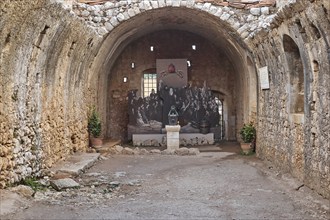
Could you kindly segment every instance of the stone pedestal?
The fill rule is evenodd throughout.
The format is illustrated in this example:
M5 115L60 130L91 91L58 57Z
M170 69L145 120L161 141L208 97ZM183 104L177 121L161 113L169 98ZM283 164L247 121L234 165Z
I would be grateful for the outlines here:
M179 149L180 141L179 136L179 132L181 128L181 126L179 125L166 125L165 130L166 128L167 136L167 149L170 150L174 150Z

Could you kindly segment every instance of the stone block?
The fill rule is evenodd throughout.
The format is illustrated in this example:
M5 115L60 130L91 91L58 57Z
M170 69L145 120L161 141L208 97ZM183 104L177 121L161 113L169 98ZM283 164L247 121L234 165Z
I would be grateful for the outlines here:
M90 14L90 12L86 10L85 10L81 12L81 16L86 17L88 17Z
M27 198L31 198L35 192L31 187L24 185L21 185L11 188L11 191L14 192L18 193L18 194Z
M118 25L119 23L116 17L111 17L110 22L114 27Z
M130 155L134 155L134 151L131 149L127 147L126 147L122 150L122 154Z
M177 139L167 139L167 149L172 150L178 149L180 144L179 139L179 138Z
M187 5L187 1L181 1L180 6L182 7L186 7Z
M160 7L165 7L166 5L165 0L159 0L158 3L159 7L162 8Z
M222 8L218 8L217 12L213 15L216 15L214 16L221 17L222 13Z
M210 7L211 7L211 3L205 3L202 8L203 11L209 11Z
M114 3L110 2L106 2L103 6L104 9L106 10L112 8L114 8Z
M226 21L230 18L231 15L230 14L225 12L226 13L223 13L220 17L221 20Z
M166 138L166 135L164 134L133 134L132 137L133 141L133 145L136 146L162 146L166 144L166 143L167 142L163 143Z
M166 125L165 128L167 132L179 132L181 128L181 126L179 125Z
M151 1L151 4L152 8L157 9L159 7L158 2L159 1Z
M261 7L261 14L266 15L270 14L269 13L269 7Z
M122 146L118 145L117 145L114 147L117 152L120 153L122 152L124 148Z
M106 27L104 28L108 30L106 31L112 31L113 27L114 28L110 22L107 22L103 25Z
M65 161L62 161L55 166L51 170L55 172L56 173L57 172L68 173L73 175L77 175L81 174L84 170L90 167L96 162L100 155L99 153L75 153L77 154L73 155Z
M133 8L135 13L136 14L140 14L141 12L139 7L135 7Z
M77 182L70 178L64 178L66 179L51 180L50 183L53 188L59 191L64 190L62 189L72 188L76 188L80 186Z
M150 153L155 154L161 154L161 151L158 149L152 149L150 152Z
M251 14L257 16L259 16L261 12L261 9L259 8L251 8L250 11Z
M200 154L200 152L198 148L189 148L189 155L196 155Z
M129 16L130 17L131 17L135 16L135 12L133 8L129 8L127 12Z
M181 1L182 0L172 0L172 6L175 7L180 7Z
M218 8L212 5L209 9L209 13L210 13L214 15L217 13L218 9Z
M147 10L151 10L152 8L152 7L149 1L143 1L144 3L144 9Z
M191 8L193 8L195 3L195 1L193 0L187 0L186 7Z
M161 154L164 155L174 155L175 154L175 150L170 149L166 149L162 151Z
M121 13L117 15L117 19L120 23L121 22L125 20L126 20L124 15L125 14Z
M181 148L179 148L175 150L175 152L176 154L181 156L185 156L189 155L189 149L185 147Z
M172 0L166 0L166 6L172 6Z

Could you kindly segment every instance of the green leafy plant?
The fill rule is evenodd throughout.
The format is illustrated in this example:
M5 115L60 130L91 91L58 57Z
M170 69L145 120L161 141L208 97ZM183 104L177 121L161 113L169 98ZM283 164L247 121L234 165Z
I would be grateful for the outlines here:
M240 134L242 139L244 143L250 143L254 141L256 136L256 130L253 124L254 123L250 123L248 124L244 124L240 131Z
M96 138L97 137L99 137L101 133L101 121L98 113L95 108L96 107L93 107L90 114L88 122L88 130L91 135Z
M21 182L21 184L28 186L30 186L34 191L43 190L45 188L42 184L37 181L38 180L32 177L30 177L23 179Z

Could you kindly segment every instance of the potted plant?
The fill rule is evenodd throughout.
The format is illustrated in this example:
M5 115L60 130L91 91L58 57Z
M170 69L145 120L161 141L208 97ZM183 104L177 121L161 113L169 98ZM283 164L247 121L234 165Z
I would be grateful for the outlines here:
M101 121L98 113L95 108L96 107L93 107L90 113L88 120L88 129L90 140L90 145L93 147L98 147L102 146L102 139L100 138L101 132Z
M240 131L240 134L243 141L243 143L240 143L243 153L247 154L251 152L254 148L254 144L256 135L256 130L252 122L248 123L250 124L244 124Z

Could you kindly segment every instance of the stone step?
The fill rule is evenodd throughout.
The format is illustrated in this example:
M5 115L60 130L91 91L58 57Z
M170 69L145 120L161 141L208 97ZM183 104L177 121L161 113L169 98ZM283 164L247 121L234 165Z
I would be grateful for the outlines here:
M55 165L51 170L52 172L57 173L67 173L74 176L77 176L84 172L87 169L93 165L98 159L100 155L99 153L76 153L64 161L62 161Z
M70 188L76 188L80 186L77 182L70 178L63 178L65 179L52 180L50 181L50 185L55 189L58 191L59 191Z

